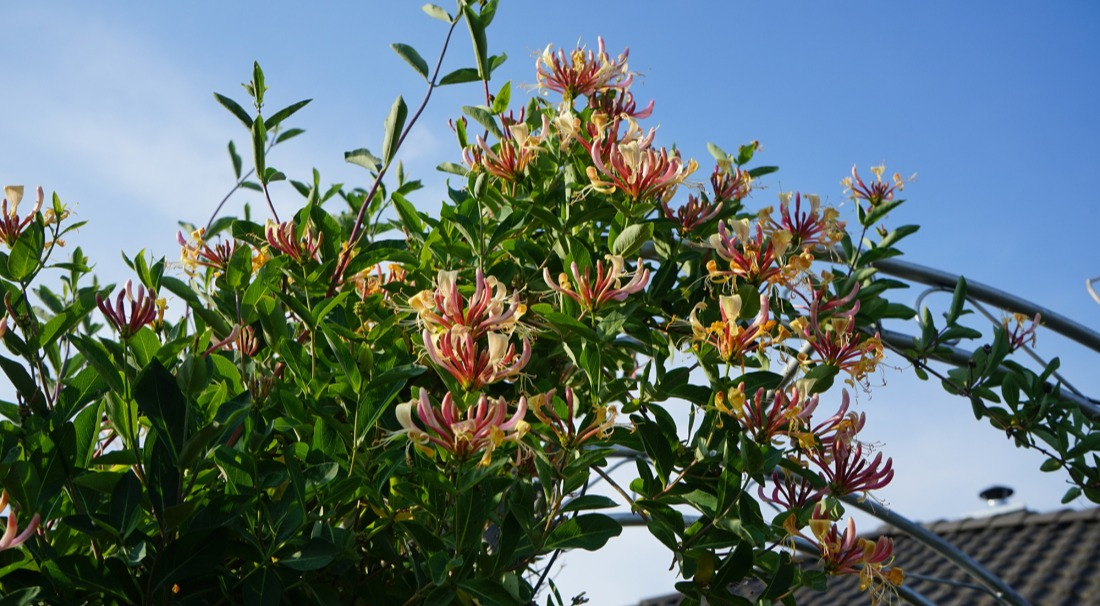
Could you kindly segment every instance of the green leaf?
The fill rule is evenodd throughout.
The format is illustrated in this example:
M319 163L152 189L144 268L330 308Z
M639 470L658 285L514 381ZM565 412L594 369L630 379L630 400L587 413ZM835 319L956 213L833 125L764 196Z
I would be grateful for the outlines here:
M235 143L231 140L228 144L228 152L230 156L234 171L235 177L239 180L241 176L242 164L242 160L235 147Z
M335 559L339 552L335 545L323 538L312 538L300 549L288 556L280 559L281 564L298 571L306 571L317 570L329 564Z
M622 533L622 526L613 519L604 514L581 514L575 518L564 521L551 532L544 545L544 550L548 552L557 549L581 549L593 551L602 547L612 538Z
M244 606L276 606L280 603L283 591L282 584L274 567L265 566L256 570L246 578L243 584Z
M960 275L957 281L950 307L946 317L946 322L950 324L954 323L960 316L963 310L963 306L966 301L967 284L965 278Z
M612 254L624 256L625 257L631 255L637 251L648 241L652 238L654 231L654 225L651 223L643 223L630 225L623 229L615 239L611 246Z
M465 83L477 81L481 79L476 69L472 68L459 68L445 75L439 80L438 85L440 86Z
M347 162L361 166L368 169L373 173L377 173L381 168L383 163L381 159L371 153L368 149L361 148L349 152L345 152L344 157Z
M174 461L178 461L178 456L184 444L186 425L186 399L179 388L174 375L162 366L159 361L153 359L140 375L134 387L134 399L143 415L149 418L153 428L160 440L168 446Z
M619 506L614 500L606 496L600 495L582 495L568 501L562 508L562 513L586 510L613 508Z
M0 367L10 380L12 386L16 388L16 391L29 401L37 390L37 386L34 380L21 363L7 358L0 355Z
M422 5L422 11L428 15L449 24L453 22L453 18L442 8L431 3Z
M475 56L479 78L480 80L488 81L490 75L488 67L487 44L485 32L485 25L482 21L480 16L474 11L471 4L465 4L462 9L467 22L475 52Z
M7 270L9 278L13 281L19 282L32 275L40 262L44 247L44 228L40 216L29 224L26 230L18 236L9 254L7 261Z
M262 180L266 170L266 147L267 136L263 118L258 115L252 125L252 137L256 176L261 178L261 183L266 183Z
M510 102L510 82L506 82L494 98L490 111L495 114L501 114L507 110Z
M485 606L514 606L525 603L512 594L499 582L495 580L482 578L464 581L460 583L460 588L475 600L475 603Z
M235 101L221 94L214 93L216 100L224 107L228 110L242 122L246 128L252 129L253 120L247 111Z
M482 106L463 106L462 111L481 125L499 139L503 138L502 132L497 124L495 119L489 108Z
M398 55L417 71L420 75L426 79L429 77L429 68L427 63L417 51L410 45L399 43L394 43L390 46Z
M384 162L388 164L396 153L399 143L398 143L407 115L407 107L401 96L398 96L391 108L391 110L384 123L385 136L382 149L382 157Z
M276 128L281 122L292 115L305 106L310 103L312 99L307 99L295 103L276 112L265 120L265 127L269 130Z

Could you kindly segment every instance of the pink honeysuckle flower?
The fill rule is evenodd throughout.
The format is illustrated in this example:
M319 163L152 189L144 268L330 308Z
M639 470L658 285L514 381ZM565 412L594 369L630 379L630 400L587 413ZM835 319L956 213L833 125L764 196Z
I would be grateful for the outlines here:
M120 336L124 340L128 339L138 332L143 325L156 323L162 315L165 306L162 299L158 299L155 291L151 289L148 291L140 284L135 297L131 281L129 279L119 292L112 307L110 299L98 293L96 296L97 306ZM124 299L129 302L129 313L123 303Z
M510 124L505 130L505 138L496 146L490 146L481 135L476 137L476 144L463 150L463 157L466 164L473 170L483 169L489 173L505 181L514 183L523 179L528 165L533 161L542 150L541 146L550 131L548 118L543 115L543 128L537 136L530 133L530 127L524 122Z
M852 177L843 179L842 183L849 192L851 199L858 201L862 200L868 202L871 208L876 207L887 201L892 201L896 192L904 189L904 182L899 174L895 173L892 178L892 182L883 182L883 175L885 171L885 165L871 167L871 172L875 175L875 179L869 184L865 183L860 177L854 165L852 169Z
M852 381L859 381L874 370L883 357L883 347L878 332L873 337L865 338L855 328L855 318L861 308L858 298L859 284L855 283L848 295L841 298L825 300L826 287L815 290L808 317L796 319L791 325L793 329L811 345L817 361L835 366L849 373ZM841 309L850 304L848 309Z
M287 255L297 263L301 264L311 260L318 260L319 256L318 250L323 240L323 234L315 234L309 229L300 239L297 235L297 228L293 220L276 224L270 220L265 227L265 236L268 243L272 248Z
M252 327L247 325L243 326L235 324L232 328L230 333L222 340L215 342L204 352L203 356L208 356L212 353L219 350L232 351L239 351L243 356L248 357L255 355L259 348L259 341Z
M517 376L530 360L531 353L530 342L527 338L522 339L522 352L518 353L506 334L495 332L486 333L484 345L469 332L458 327L450 331L436 334L427 329L422 331L422 340L429 357L433 363L453 376L463 388L469 391L476 391L488 385Z
M719 221L717 234L712 235L709 243L724 263L720 263L713 259L707 263L708 272L712 280L723 281L730 278L739 279L756 286L781 280L783 275L780 259L786 251L790 241L789 232L778 231L766 236L762 226L758 223L753 224L746 219L733 221L727 226L726 221Z
M731 394L728 399L731 404L727 413L736 417L739 423L758 444L774 443L780 436L792 433L805 425L818 404L818 396L803 397L797 388L792 388L789 393L780 389L775 390L772 397L768 398L764 389L758 389L753 397L746 399L742 385L730 390Z
M439 271L434 290L423 290L409 300L410 305L417 314L422 325L433 333L449 332L459 326L476 340L490 331L511 335L526 310L526 305L520 302L518 291L508 295L508 289L493 276L486 277L479 268L475 274L475 291L468 299L461 294L458 288L458 271Z
M19 532L18 525L18 515L14 505L9 511L5 531L0 539L0 551L18 547L25 543L35 532L40 524L42 518L38 513L34 514L30 522L22 532ZM0 511L9 505L9 498L7 492L3 491L0 495Z
M836 440L829 446L827 452L815 451L810 457L819 465L828 484L829 493L839 498L846 495L859 492L867 492L885 487L893 479L892 458L887 458L884 463L881 451L876 453L873 459L868 460L864 455L863 443Z
M433 444L459 460L465 460L478 453L482 453L481 464L488 465L494 449L506 441L518 442L530 428L524 419L527 408L526 399L521 397L514 414L506 420L508 406L504 398L491 399L482 394L477 403L465 411L465 419L455 403L452 395L447 393L438 409L431 403L426 390L421 388L418 399L397 405L396 416L404 434L421 449L430 453L428 445ZM414 410L416 415L423 427L419 426L413 418Z
M633 140L611 145L606 154L601 153L603 146L592 145L590 155L594 165L587 168L586 173L594 190L603 193L612 193L618 188L634 202L647 199L662 201L670 200L678 187L697 169L694 159L685 164L677 151L669 152L663 148L656 150L640 141Z
M598 37L598 52L577 48L567 55L564 49L560 49L555 53L551 51L552 46L548 45L536 60L537 79L540 87L560 93L569 103L578 96L590 97L596 93L611 89L625 91L631 84L633 76L628 67L627 61L629 50L625 50L614 60L606 52L603 38Z
M595 406L586 425L578 431L574 417L576 413L574 392L568 386L565 391L566 414L563 418L556 413L553 404L554 390L530 399L527 405L540 421L549 427L560 446L576 448L593 438L606 439L614 427L618 412L616 407L599 405Z
M34 219L41 209L44 199L44 190L40 185L36 190L36 203L29 213L21 219L18 213L18 207L23 197L24 191L24 186L16 186L10 185L4 187L4 198L0 206L0 241L4 242L9 248L13 247L20 234Z
M699 198L693 194L688 197L687 203L679 207L674 212L670 207L667 201L661 201L662 209L666 218L678 222L681 235L687 235L719 214L722 209L721 201L712 202L705 197Z
M642 109L638 109L632 93L625 91L611 90L603 93L597 93L589 98L589 105L593 110L614 118L622 118L627 117L635 119L646 119L652 114L654 107L653 99Z
M844 235L844 223L837 221L838 211L833 208L820 209L820 197L808 194L806 198L809 202L809 208L804 210L802 202L803 197L801 193L780 193L780 216L777 221L771 217L771 207L761 211L761 219L770 233L781 231L791 234L791 245L809 251L819 246L831 246L839 241ZM792 197L794 202L793 211L791 205Z
M698 303L689 316L689 321L693 330L693 339L698 343L708 344L714 347L723 361L728 363L741 360L746 353L763 347L763 339L768 336L775 325L775 321L770 319L769 298L764 293L760 297L760 311L747 326L741 326L738 320L742 304L741 297L737 295L720 295L719 300L721 319L704 326L697 316L698 312L706 309L706 304Z
M725 201L740 200L747 196L751 192L753 179L749 173L737 167L724 167L720 164L715 167L710 179L715 200L721 202Z
M642 291L648 283L650 272L643 266L641 257L637 261L635 270L632 274L624 272L624 258L619 255L606 255L607 265L600 261L596 262L596 277L592 277L590 268L586 268L582 275L576 263L571 263L571 275L561 272L556 283L552 280L549 269L544 268L544 281L551 289L576 301L585 313L594 311L609 301L623 301L630 295ZM629 278L625 285L621 283L624 278Z
M209 267L221 272L225 272L232 256L240 244L235 240L216 243L212 246L204 240L205 229L201 228L191 232L189 240L185 238L181 232L177 231L177 241L181 247L181 261L187 274L194 274L199 266Z
M780 506L785 510L789 511L802 508L818 499L822 493L815 489L810 481L802 476L793 473L781 471L774 471L771 476L772 492L768 495L763 484L758 486L758 494L761 499Z
M899 567L887 568L893 561L893 541L888 537L880 537L874 541L857 537L854 519L848 519L845 529L841 531L828 515L823 503L819 503L812 515L810 523L813 538L797 533L817 547L824 571L833 576L852 574L860 576L860 591L870 591L873 604L891 601L896 595L896 588L904 582L904 573Z

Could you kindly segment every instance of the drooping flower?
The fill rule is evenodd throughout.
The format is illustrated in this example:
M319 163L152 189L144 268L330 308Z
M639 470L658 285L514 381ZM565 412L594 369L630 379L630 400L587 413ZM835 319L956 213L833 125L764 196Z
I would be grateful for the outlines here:
M481 452L480 464L486 465L490 463L493 450L506 441L519 441L530 428L524 418L527 408L526 398L521 398L512 417L507 417L508 405L504 398L492 399L482 395L477 402L462 414L450 393L446 394L438 409L432 404L425 389L421 388L418 399L396 406L396 415L405 435L423 451L431 453L429 444L433 444L459 460L465 460ZM413 417L414 411L423 427L417 424Z
M563 48L554 53L551 44L547 46L536 61L537 81L542 88L560 93L569 102L579 96L589 97L598 92L610 89L626 90L634 79L627 65L628 49L613 60L606 51L603 40L601 36L598 40L598 51L586 50L579 47L567 55Z
M18 207L23 197L24 191L24 186L16 186L10 185L4 187L4 198L0 206L0 238L9 248L13 247L18 237L31 222L41 209L44 198L44 192L41 186L36 189L36 202L30 213L21 219L18 213Z
M728 399L733 405L728 413L736 417L739 423L758 444L774 443L777 438L803 426L818 405L818 396L803 397L797 388L792 388L789 393L781 389L775 389L771 398L767 398L764 388L758 389L753 397L745 398L742 383L736 388L741 391L740 397L732 396Z
M18 523L18 512L14 506L9 510L6 524L5 531L0 538L0 551L16 548L22 545L34 534L41 522L41 517L39 513L34 514L30 522L21 533L19 532ZM0 495L0 511L9 505L9 498L7 492L3 491Z
M429 357L434 364L446 371L457 380L464 390L475 391L494 383L517 376L530 360L531 353L530 342L527 338L522 339L522 351L518 353L506 334L495 332L485 333L484 343L462 328L458 328L434 335L428 328L422 331L422 340Z
M1010 316L1003 318L1001 323L1006 333L1009 350L1014 351L1028 346L1034 347L1036 343L1036 330L1041 324L1041 317L1039 313L1035 314L1033 318L1028 318L1025 314L1015 313Z
M561 272L556 283L551 279L550 269L544 269L544 281L551 289L576 301L585 313L594 311L609 301L624 301L629 295L642 291L647 284L650 276L649 270L644 267L641 257L637 260L636 269L632 274L624 272L624 258L619 255L606 255L607 265L600 261L596 262L596 277L592 277L590 267L581 274L575 262L571 264L571 275ZM622 284L622 279L630 278L626 285Z
M880 489L889 484L893 477L892 458L886 458L884 463L881 451L876 453L873 459L865 458L863 445L857 441L834 440L825 451L817 451L812 456L820 467L828 485L829 494L840 497L850 494Z
M269 221L265 228L265 236L268 243L272 248L287 255L294 261L299 264L318 259L318 250L323 239L323 234L316 234L308 230L299 238L297 234L298 230L293 220L276 224Z
M889 601L896 596L896 587L904 582L904 574L900 568L888 568L893 560L893 540L883 536L874 541L858 537L853 519L849 518L843 531L832 521L822 503L816 506L809 525L815 539L809 539L817 548L826 574L835 575L859 575L861 591L870 591L873 604Z
M163 311L158 312L158 307L163 309L162 300L158 299L155 290L147 290L140 284L135 296L132 282L128 280L124 288L120 290L112 307L110 299L98 293L96 296L97 306L118 333L121 339L127 340L139 331L143 325L156 323ZM129 302L129 312L124 305L123 300Z

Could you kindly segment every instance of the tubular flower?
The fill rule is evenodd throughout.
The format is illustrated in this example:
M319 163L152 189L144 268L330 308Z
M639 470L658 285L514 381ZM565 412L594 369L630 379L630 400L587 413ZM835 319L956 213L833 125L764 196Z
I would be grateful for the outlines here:
M561 93L568 103L578 96L590 97L596 93L610 89L626 90L632 82L633 76L627 66L628 48L614 60L606 53L603 37L599 37L597 52L580 48L574 50L567 56L564 49L560 49L555 53L551 51L552 46L548 45L536 61L537 81L542 88Z
M857 537L854 521L849 517L845 530L841 532L828 516L821 504L815 509L809 526L817 541L811 540L818 549L825 572L831 575L855 574L859 576L861 592L870 590L872 602L877 604L895 597L897 587L903 583L904 575L900 568L886 568L893 562L893 541L888 537L881 537L874 541Z
M24 229L30 224L41 209L44 198L44 192L41 186L36 189L36 202L30 213L21 219L18 213L18 207L23 197L24 191L24 186L16 186L10 185L4 187L4 198L0 206L0 241L4 242L9 249L13 247L17 239Z
M1012 316L1002 319L1002 325L1005 330L1010 351L1015 351L1021 348L1029 346L1034 347L1036 343L1036 330L1041 324L1041 317L1039 313L1036 313L1033 318L1028 318L1023 314L1015 312Z
M865 413L849 412L850 400L847 390L842 390L842 404L835 413L824 421L812 427L808 433L803 433L798 435L799 442L806 451L823 453L818 458L827 461L827 455L831 450L834 444L838 443L847 445L852 443L855 437L864 426L866 421Z
M381 295L385 300L390 300L390 291L385 288L388 284L403 282L407 273L405 269L398 265L390 265L385 268L380 264L373 267L359 271L349 279L361 299L374 295Z
M318 260L318 250L323 238L323 234L315 234L308 230L299 238L295 224L293 220L277 224L269 221L265 228L265 236L268 243L272 248L285 254L299 264L304 263L309 260Z
M858 442L850 443L838 440L833 442L826 453L818 452L815 461L821 468L828 484L829 493L839 498L849 494L879 489L887 485L893 479L892 458L887 458L883 464L881 452L876 453L875 457L869 461L863 454L863 445Z
M239 351L244 357L252 357L259 349L260 344L252 327L247 325L243 326L236 324L228 335L223 339L214 343L204 352L204 356L208 356L212 353L219 350L232 351Z
M693 331L694 341L711 345L717 350L722 360L728 363L736 360L740 360L750 351L764 346L762 339L768 335L776 323L769 317L769 301L767 295L760 295L760 312L746 328L737 323L742 304L740 295L723 295L718 299L722 318L705 327L697 318L697 312L706 307L704 303L697 304L689 318Z
M869 184L865 183L858 174L857 168L853 166L851 178L845 178L842 182L849 194L850 198L856 201L863 200L868 202L871 208L877 207L883 203L894 199L894 192L904 190L904 182L898 173L894 174L890 183L883 181L883 175L885 171L885 165L879 165L871 168L871 172L875 175L875 179Z
M778 388L771 399L766 397L765 390L760 388L751 399L746 399L742 393L740 398L730 397L733 404L732 413L744 429L759 444L773 443L780 436L804 425L818 404L818 396L803 398L796 387L788 394ZM738 387L743 390L743 383Z
M432 454L429 444L433 444L459 460L465 460L478 453L483 453L479 464L488 466L495 448L507 441L518 442L530 429L524 418L527 409L526 398L521 398L513 415L506 420L508 406L504 398L490 399L482 395L476 404L467 410L464 418L449 392L437 409L430 401L426 390L421 388L418 399L396 406L396 416L404 434L420 449L427 454ZM414 410L423 428L413 420Z
M510 335L526 311L526 305L520 302L518 291L508 295L507 288L492 276L486 277L479 268L475 275L475 290L468 300L459 292L457 280L459 272L441 270L438 274L434 290L423 290L409 300L410 304L422 325L433 333L447 332L458 327L476 339L491 331Z
M614 118L620 118L627 117L637 119L646 119L652 114L654 106L653 99L643 108L639 110L632 94L628 91L612 90L604 93L599 93L589 98L589 105L593 110Z
M855 318L861 306L856 298L859 288L858 282L844 298L824 301L825 288L816 290L810 308L810 315L806 321L791 325L800 330L801 334L812 347L819 361L835 366L849 373L852 381L858 381L874 370L883 357L883 347L877 332L873 337L865 339L855 329ZM846 311L839 311L822 318L823 313L832 312L851 302L853 306Z
M506 136L496 147L496 151L479 135L476 139L477 144L463 150L464 161L473 171L481 168L500 179L510 182L520 181L524 176L527 167L541 150L541 145L549 131L548 118L543 116L544 126L538 137L531 134L529 126L522 122L509 125L506 130Z
M113 308L109 299L97 293L96 298L98 307L123 340L128 339L138 332L143 325L156 323L158 317L158 301L155 290L146 291L144 287L139 285L136 297L133 291L132 282L128 280L125 286L118 294ZM124 306L123 299L129 302L129 314Z
M432 362L453 376L466 391L476 391L487 385L516 376L527 364L531 356L530 341L522 339L522 353L516 353L515 345L510 343L507 335L495 332L487 333L484 346L468 332L458 329L435 335L426 328L422 333L423 343Z
M577 447L595 437L602 439L607 438L614 427L618 412L615 406L596 406L587 424L578 431L574 419L576 411L574 393L571 388L566 388L565 399L566 406L564 419L558 415L553 405L554 390L531 399L528 404L531 410L540 421L549 427L557 439L559 445L566 447Z
M785 510L799 509L815 501L820 495L820 491L814 488L809 480L797 474L780 471L774 471L771 477L771 481L773 488L770 494L766 493L763 483L758 486L758 494L761 499L780 506Z
M211 247L204 239L204 227L191 232L190 241L184 238L182 232L177 231L177 241L181 247L181 263L188 274L194 275L199 265L212 268L219 272L225 272L232 256L238 248L238 242L234 240L218 243Z
M785 231L791 235L791 245L809 251L819 246L831 246L843 239L845 223L837 221L838 211L833 208L820 209L820 196L807 194L806 198L809 202L809 209L803 210L801 193L780 193L780 217L778 221L772 219L769 208L761 211L761 218L769 232ZM792 213L791 203L792 197L794 201L794 208Z
M9 511L4 533L0 539L0 551L11 549L21 546L34 534L41 522L41 516L36 513L23 531L19 533L18 524L18 515L14 506ZM5 490L0 495L0 511L8 506L9 497Z
M779 260L786 251L790 241L789 232L777 231L766 237L762 226L757 222L754 231L752 224L746 219L731 222L728 228L724 221L719 222L718 233L711 236L710 245L722 260L728 264L728 269L721 269L717 260L713 259L706 264L711 279L720 282L729 278L740 279L756 286L780 280L783 274Z
M637 261L637 269L632 274L624 274L624 259L619 255L606 255L607 267L599 260L596 264L596 275L594 280L589 267L581 274L576 263L571 264L572 281L565 272L559 274L557 284L552 279L548 269L544 269L544 281L551 289L576 301L585 313L594 311L608 301L624 301L629 295L642 291L648 282L650 275L649 270L644 267L640 257ZM629 276L629 280L624 286L621 280Z
M741 200L749 194L752 188L752 177L747 172L735 167L724 168L720 165L716 165L710 180L715 199L719 201Z
M605 159L599 151L600 146L592 145L590 155L594 164L585 170L594 189L602 193L611 193L617 189L621 190L634 201L651 198L661 201L670 200L679 185L696 170L698 164L692 159L685 165L677 151L670 153L665 149L655 150L639 141L634 140L611 145Z
M685 236L703 224L717 216L722 209L722 201L711 202L704 196L700 198L692 194L688 198L688 202L674 211L670 208L667 200L662 200L661 205L666 218L678 222L681 234Z

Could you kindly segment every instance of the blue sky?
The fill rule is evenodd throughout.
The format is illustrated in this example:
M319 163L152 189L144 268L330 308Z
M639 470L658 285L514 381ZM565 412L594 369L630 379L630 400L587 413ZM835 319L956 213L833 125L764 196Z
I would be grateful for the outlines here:
M562 0L552 3L505 1L488 35L491 52L510 56L496 79L532 84L534 55L548 43L568 47L604 36L612 53L630 46L631 67L641 74L633 89L639 100L655 99L659 141L707 164L707 141L729 148L754 139L762 141L759 161L781 167L752 198L758 205L773 204L779 190L815 192L836 203L842 199L840 181L851 169L886 162L888 170L920 175L905 191L910 201L887 224L920 223L922 230L905 242L906 260L944 269L1030 298L1095 329L1100 327L1100 308L1086 295L1084 279L1100 274L1096 242L1100 221L1095 180L1100 164L1100 36L1100 6L1088 1L881 3L603 2ZM343 152L363 146L380 149L381 123L396 94L413 104L424 93L421 79L388 49L391 42L411 43L431 62L440 45L445 26L422 15L417 1L298 3L7 3L0 10L9 37L0 64L0 180L55 190L89 225L69 241L91 254L106 282L127 279L119 249L176 257L176 220L203 222L233 182L225 142L245 140L240 125L212 100L214 91L240 98L254 59L266 69L271 110L306 97L315 101L291 120L308 133L276 151L271 163L299 179L316 166L324 181L366 186L366 172L343 162ZM1016 450L992 429L974 422L967 404L888 368L879 379L887 385L858 399L871 419L867 434L895 459L898 477L881 496L900 511L922 520L958 517L981 507L976 492L995 482L1016 486L1019 501L1039 510L1055 508L1064 489L1060 476L1038 473L1039 458ZM624 603L669 589L668 556L634 530L612 552L568 558L559 579L564 594L587 590L594 603ZM482 102L477 87L441 89L402 153L408 172L429 185L416 202L426 209L437 209L446 181L433 167L460 157L445 123L462 105ZM1040 351L1062 357L1066 375L1088 394L1100 394L1096 355L1040 333ZM447 66L471 65L468 36L458 31ZM273 195L288 210L298 199L287 187Z

